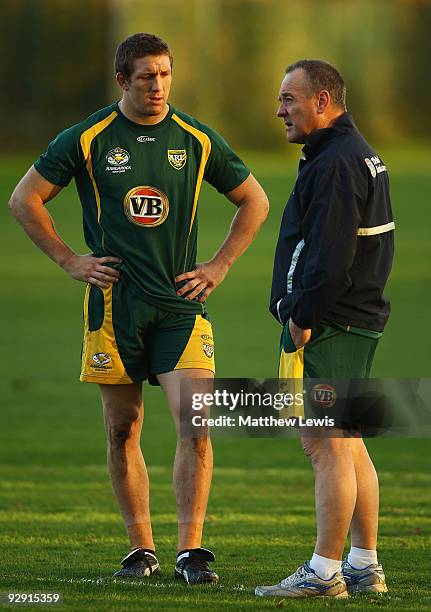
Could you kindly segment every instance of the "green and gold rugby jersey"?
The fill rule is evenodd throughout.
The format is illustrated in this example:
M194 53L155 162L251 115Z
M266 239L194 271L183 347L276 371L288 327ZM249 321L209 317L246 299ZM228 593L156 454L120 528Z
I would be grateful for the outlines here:
M141 125L127 120L116 103L97 112L82 122L60 133L50 144L47 151L34 164L37 171L55 185L67 186L74 177L83 211L84 240L96 256L116 255L124 261L121 265L122 277L135 293L154 305L173 312L202 312L203 305L176 295L175 276L195 268L197 248L197 207L202 181L206 180L221 193L226 193L240 185L249 176L249 170L216 132L171 106L168 114L160 123L153 125Z

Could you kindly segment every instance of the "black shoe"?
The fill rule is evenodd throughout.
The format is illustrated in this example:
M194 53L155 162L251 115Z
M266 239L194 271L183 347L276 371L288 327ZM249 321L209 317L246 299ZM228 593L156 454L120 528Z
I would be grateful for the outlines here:
M196 584L209 583L216 584L219 580L219 576L209 568L208 562L215 562L215 557L212 552L204 548L195 548L183 552L178 556L174 574L175 579L182 580L189 584Z
M159 575L160 571L159 563L153 551L146 549L135 549L126 556L121 562L123 568L118 571L114 574L114 577L143 578L148 577L155 573Z

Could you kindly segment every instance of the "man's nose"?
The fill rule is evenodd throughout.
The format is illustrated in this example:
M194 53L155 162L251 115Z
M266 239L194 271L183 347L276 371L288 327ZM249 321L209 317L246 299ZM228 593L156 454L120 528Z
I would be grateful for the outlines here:
M153 78L152 83L152 91L161 91L162 89L162 80L160 76L161 75L157 75Z
M283 104L281 103L279 106L277 111L276 114L277 117L284 117L286 113L285 109Z

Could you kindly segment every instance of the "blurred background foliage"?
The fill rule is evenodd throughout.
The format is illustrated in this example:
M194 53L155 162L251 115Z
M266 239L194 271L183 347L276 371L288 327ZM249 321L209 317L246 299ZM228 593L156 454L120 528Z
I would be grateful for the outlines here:
M113 77L113 58L116 46L127 36L138 31L154 32L167 40L174 52L174 81L171 99L176 106L219 129L235 147L260 150L278 150L285 146L284 133L275 117L279 84L286 64L303 57L326 59L338 66L348 85L348 105L365 135L374 144L392 146L427 143L431 135L431 124L428 120L431 81L426 77L431 50L431 3L423 0L189 0L22 0L4 0L0 6L0 75L4 90L0 102L4 122L1 130L2 146L8 150L41 149L61 129L78 121L119 96Z

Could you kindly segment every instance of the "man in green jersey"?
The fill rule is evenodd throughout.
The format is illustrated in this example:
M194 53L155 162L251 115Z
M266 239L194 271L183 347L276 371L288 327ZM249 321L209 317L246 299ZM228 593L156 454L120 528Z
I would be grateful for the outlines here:
M214 347L212 330L203 302L222 281L231 265L250 244L267 214L268 202L265 193L242 162L216 132L168 104L172 73L172 54L167 44L155 35L139 33L127 38L118 48L115 59L116 79L122 90L122 99L59 134L17 185L10 202L11 210L35 244L74 278L87 283L84 310L85 326L80 379L100 385L108 443L108 462L112 483L133 549L123 560L118 576L145 577L159 570L150 524L148 475L139 444L143 418L142 381L160 385L166 394L178 432L180 384L196 378L211 378L214 374ZM189 439L178 437L174 469L174 486L178 511L178 555L174 576L189 583L218 582L218 576L207 564L215 559L212 552L200 547L212 472L212 450L209 438ZM196 265L198 197L204 179L238 207L228 237L210 261ZM44 205L68 185L74 177L83 211L84 236L91 253L79 256L60 238Z

